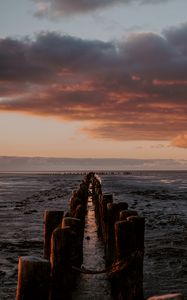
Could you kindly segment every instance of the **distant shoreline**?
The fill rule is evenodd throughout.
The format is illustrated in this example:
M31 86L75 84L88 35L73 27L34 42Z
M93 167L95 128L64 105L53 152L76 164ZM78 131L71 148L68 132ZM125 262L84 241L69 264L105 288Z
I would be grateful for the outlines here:
M171 159L144 159L112 158L75 158L33 157L13 157L5 156L7 157L0 156L0 172L19 173L61 173L74 173L81 172L81 174L85 172L93 171L99 173L119 172L126 173L150 171L150 172L155 171L187 171L187 160Z
M99 175L134 175L144 173L150 174L153 173L185 173L187 172L187 168L186 170L181 170L175 169L177 170L92 170ZM90 169L88 170L71 170L57 171L53 170L43 171L36 170L32 171L24 171L26 170L20 171L0 171L0 174L6 174L4 175L15 174L20 174L20 175L24 174L28 174L35 175L33 174L41 175L39 174L46 175L80 175L78 174L82 175L86 174L91 171L93 171Z

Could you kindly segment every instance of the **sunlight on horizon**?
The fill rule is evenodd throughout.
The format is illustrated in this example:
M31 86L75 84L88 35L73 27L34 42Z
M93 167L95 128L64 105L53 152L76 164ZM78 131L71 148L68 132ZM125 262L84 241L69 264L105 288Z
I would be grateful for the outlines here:
M154 159L161 158L186 159L186 151L187 150L171 146L169 142L157 141L119 141L103 139L93 139L81 132L81 122L64 122L47 117L39 117L14 113L0 113L0 131L1 141L0 156L30 156L53 157L92 158L129 158Z

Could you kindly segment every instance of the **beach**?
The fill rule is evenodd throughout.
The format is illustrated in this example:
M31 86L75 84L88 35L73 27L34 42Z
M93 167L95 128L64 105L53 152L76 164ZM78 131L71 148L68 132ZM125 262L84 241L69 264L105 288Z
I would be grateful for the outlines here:
M134 209L146 219L145 238L144 279L144 285L145 297L157 294L162 294L170 292L182 292L187 298L187 229L187 172L183 171L173 172L133 171L135 172L104 172L100 176L102 181L103 193L112 193L115 202L123 201L129 203L129 209ZM82 174L62 173L57 174L47 173L28 174L24 173L14 173L0 174L0 259L0 298L3 300L15 299L17 280L17 266L19 256L35 254L33 255L43 256L43 217L45 209L52 210L62 210L67 211L68 207L68 202L71 196L72 191L78 188L83 176ZM94 292L90 286L90 293Z

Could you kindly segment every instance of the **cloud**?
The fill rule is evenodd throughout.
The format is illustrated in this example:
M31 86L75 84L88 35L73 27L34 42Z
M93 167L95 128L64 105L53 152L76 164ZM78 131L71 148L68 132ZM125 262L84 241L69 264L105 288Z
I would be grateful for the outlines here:
M134 0L80 0L31 0L33 1L37 4L36 6L36 10L35 15L38 17L43 17L58 18L64 16L75 14L79 14L83 13L92 12L99 9L103 9L107 7L114 6L116 6L120 4L126 4L137 3L141 5L144 4L155 4L162 3L170 1L168 0Z
M180 148L187 148L187 133L186 133L179 135L173 139L172 144L173 145Z
M180 51L186 55L187 54L187 50L186 43L183 41L187 39L187 23L183 23L177 27L172 27L168 29L164 30L164 34L169 42L176 46Z
M73 14L91 12L98 9L103 8L110 6L116 5L120 3L128 3L132 1L126 0L94 0L91 1L87 0L75 0L77 1L71 0L31 0L37 3L37 10L35 14L38 17L44 17L48 16L49 17L56 18Z
M17 40L10 38L0 39L0 111L15 111L44 116L51 116L64 120L77 120L85 122L82 130L93 137L97 138L119 140L171 140L185 131L187 127L187 51L187 41L185 37L187 24L183 24L179 27L168 29L161 35L150 33L131 34L128 38L117 42L104 42L96 40L86 40L62 35L52 32L43 32L30 39Z

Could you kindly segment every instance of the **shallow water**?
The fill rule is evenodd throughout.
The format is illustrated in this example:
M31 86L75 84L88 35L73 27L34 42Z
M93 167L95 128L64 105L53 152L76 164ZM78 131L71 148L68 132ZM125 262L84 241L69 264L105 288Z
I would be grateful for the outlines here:
M61 175L29 174L11 174L7 175L1 174L0 177L0 233L0 300L10 300L15 299L17 280L17 274L18 256L33 255L43 256L43 227L44 211L45 209L52 210L67 210L67 205L73 189L76 189L82 178L80 175L69 175L65 176Z
M120 174L102 175L102 184L104 193L112 193L116 202L121 201L125 201L129 204L129 208L135 209L146 218L145 239L144 282L145 295L146 297L156 294L160 294L172 292L181 292L187 297L187 185L187 172L134 172L131 174ZM78 188L83 175L53 174L6 174L0 174L0 300L6 300L15 299L15 295L17 282L17 265L19 256L28 255L43 255L43 214L45 209L57 209L66 210L69 199L73 190ZM102 246L95 236L89 240L85 239L85 256L87 250L92 254L86 257L84 263L88 268L101 269L103 265L103 254ZM84 281L86 285L83 285L85 292L84 296L79 296L79 299L89 299L101 288L103 288L102 293L107 293L101 297L96 299L109 299L107 283L102 279L102 275L88 275ZM89 215L87 231L90 225L90 232L85 235L95 234L94 223L93 216ZM95 257L102 258L95 265ZM93 282L90 284L88 279L92 276ZM90 214L94 211L90 210Z
M129 204L129 208L137 210L140 215L144 216L146 221L145 232L145 246L144 269L144 289L146 297L157 294L161 294L173 292L182 292L187 298L187 193L187 172L139 172L138 175L134 174L126 176L116 174L115 179L110 176L104 176L102 183L104 192L112 192L116 201L124 201Z

